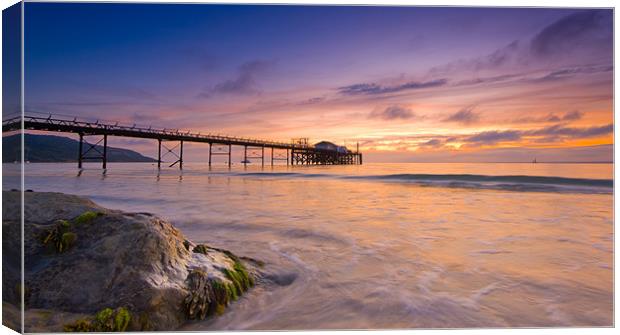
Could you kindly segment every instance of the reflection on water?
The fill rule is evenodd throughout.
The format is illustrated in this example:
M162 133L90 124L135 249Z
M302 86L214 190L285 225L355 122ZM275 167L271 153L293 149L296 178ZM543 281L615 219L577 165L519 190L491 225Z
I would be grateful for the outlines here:
M446 187L339 177L411 174L528 175L591 179L612 179L612 166L605 164L374 164L360 166L275 168L274 172L324 176L316 178L292 175L275 177L258 174L256 168L208 171L203 165L188 164L183 172L171 169L158 172L149 164L111 164L104 179L100 170L86 170L78 177L74 164L31 164L27 167L26 187L38 191L57 191L85 195L106 207L135 211L150 211L169 219L193 240L227 248L237 253L264 260L267 264L265 269L277 285L257 287L235 304L222 316L209 321L187 324L186 330L217 329L290 329L533 326L609 326L612 322L613 197L610 193L566 192L519 192L480 188Z

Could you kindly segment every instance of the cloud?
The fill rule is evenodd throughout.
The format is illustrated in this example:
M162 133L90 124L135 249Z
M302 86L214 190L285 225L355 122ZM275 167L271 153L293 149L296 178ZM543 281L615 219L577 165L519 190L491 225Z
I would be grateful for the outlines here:
M583 114L583 113L577 110L574 111L570 112L569 112L565 114L562 118L562 120L569 121L578 120L582 118Z
M567 127L563 125L555 125L543 128L538 130L528 131L523 134L532 135L539 136L537 135L552 136L563 136L573 138L583 138L594 137L608 134L613 133L613 124L609 124L607 125L578 128L580 127Z
M461 59L431 68L428 74L435 75L454 74L462 71L477 72L487 70L525 68L537 69L544 61L552 61L555 66L567 61L572 64L577 59L585 64L599 62L603 60L605 64L612 62L613 30L612 10L581 10L575 13L565 16L549 24L530 39L515 40L485 55L466 59ZM579 74L588 73L588 69L577 69L574 73L569 70L549 74L547 79L558 78L565 76L573 76ZM470 79L463 82L475 84L485 82L480 79Z
M611 48L612 44L612 10L602 10L584 10L564 17L551 24L539 32L532 40L530 45L532 53L539 57L546 57L565 54L580 49L585 49L592 53L593 47Z
M499 142L514 141L520 140L522 135L520 131L512 130L508 130L504 131L487 131L483 132L467 137L462 140L465 142L479 144L495 144Z
M417 147L441 147L448 137L440 134L410 134L408 135L389 135L378 137L355 138L360 142L360 146L366 147L389 146L410 149Z
M479 77L471 79L467 79L456 82L454 86L476 85L481 84L494 83L503 82L509 80L519 79L524 76L521 74L507 74L503 75L494 76L486 77Z
M448 151L458 150L457 148L479 148L487 146L492 146L502 143L508 143L512 146L526 148L533 143L537 145L563 142L572 139L598 137L613 134L613 123L590 127L568 127L564 125L557 125L536 129L524 130L514 129L492 130L469 134L448 136L440 134L428 133L405 135L394 135L357 139L364 148L375 150L383 150L382 147L389 146L398 150L411 150L416 148L425 149L444 149Z
M447 122L453 122L465 124L469 124L477 122L479 119L479 115L473 112L474 106L463 108L455 113L443 119L442 121Z
M340 87L338 89L338 93L346 95L373 95L389 93L394 93L402 91L419 89L443 86L447 84L447 79L437 79L430 81L422 82L412 81L399 85L385 86L374 83L368 83L356 84Z
M402 106L397 105L393 105L381 110L376 109L367 116L370 118L388 120L398 120L396 119L404 120L413 118L415 115L410 109Z
M442 145L442 141L438 139L432 139L430 140L419 144L419 146L426 147L431 147L435 148L443 146Z
M539 148L509 147L510 148L492 148L477 150L467 150L463 151L453 150L440 150L396 152L375 151L365 150L364 155L364 161L381 162L422 162L437 163L441 162L446 163L498 162L515 163L531 162L536 157L539 161L546 162L557 162L561 163L572 162L613 162L613 145L596 145L598 146Z
M510 62L513 58L515 54L519 47L520 42L516 40L503 47L496 50L490 54L484 57L480 58L472 64L476 70L480 70L490 68L496 68L506 64Z
M593 74L600 73L609 72L613 71L613 65L603 65L601 66L584 66L563 68L556 70L554 70L543 76L533 81L543 81L558 80L570 78L583 74Z
M561 116L551 113L541 117L524 117L515 119L509 122L518 124L521 123L545 123L552 122L573 121L580 120L583 116L582 112L576 110L574 111L568 112Z
M467 59L459 59L430 69L425 73L426 78L436 78L431 80L407 81L392 81L388 78L384 81L370 81L338 87L336 91L340 96L355 97L365 100L376 97L385 98L394 93L401 92L414 94L413 90L424 89L437 89L426 93L442 93L449 90L462 89L467 86L488 85L502 86L535 84L553 80L561 80L607 73L613 71L611 47L613 43L611 36L612 19L610 10L577 10L571 14L550 22L547 26L530 36L519 39L515 39L491 52ZM565 33L572 29L579 31L575 36ZM584 22L592 23L593 27L584 27ZM559 51L552 57L548 57L554 49ZM456 115L454 121L458 121L460 115ZM576 25L581 28L569 28ZM584 78L584 85L589 84ZM328 99L333 102L338 99Z
M490 145L502 142L512 142L520 140L523 138L530 138L535 142L542 143L543 139L547 139L550 143L559 141L563 138L587 138L605 135L613 133L613 124L588 127L567 127L563 125L555 125L539 129L522 131L518 130L488 131L460 138L461 141L477 145Z
M562 138L558 136L550 136L546 137L543 137L534 139L532 142L537 143L546 144L560 142L562 141Z
M325 101L325 97L314 97L307 99L296 104L300 105L308 105L317 104Z
M439 66L431 68L429 72L432 74L445 74L464 69L474 71L479 71L483 70L496 69L519 61L523 56L518 54L523 44L519 40L515 40L507 45L503 46L486 55L468 59L461 59Z
M200 93L199 97L207 98L218 93L222 94L243 95L255 94L260 92L256 79L257 75L263 73L274 65L272 61L255 60L254 61L243 63L238 69L238 74L236 78L224 81L217 84L213 87Z

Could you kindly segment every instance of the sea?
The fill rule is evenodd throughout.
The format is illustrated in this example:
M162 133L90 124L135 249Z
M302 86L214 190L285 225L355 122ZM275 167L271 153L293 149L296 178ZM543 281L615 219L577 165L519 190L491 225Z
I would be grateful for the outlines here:
M217 318L187 323L181 330L278 330L526 327L607 326L613 325L613 253L614 249L613 164L394 163L339 166L261 166L257 164L208 167L206 163L186 162L182 171L174 168L157 169L152 163L110 163L104 173L98 164L88 164L79 172L75 163L26 163L25 189L80 194L107 208L152 213L169 220L190 239L264 261L264 271L270 284L256 286ZM19 188L19 177L13 164L4 164L3 189Z

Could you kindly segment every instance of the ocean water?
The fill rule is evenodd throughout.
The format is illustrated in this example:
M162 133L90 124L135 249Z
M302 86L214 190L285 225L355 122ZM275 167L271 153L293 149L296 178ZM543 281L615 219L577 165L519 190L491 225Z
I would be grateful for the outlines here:
M613 324L613 164L366 164L361 166L275 167L208 167L203 163L186 163L184 171L169 168L159 171L151 164L111 164L104 175L95 163L79 173L74 164L26 164L25 188L37 191L58 191L86 196L105 207L130 211L148 211L168 219L195 242L205 243L265 261L267 274L276 284L255 287L219 318L186 324L183 330L301 329L340 329L492 327L607 326ZM5 188L17 187L19 178L10 176L11 166L5 164Z

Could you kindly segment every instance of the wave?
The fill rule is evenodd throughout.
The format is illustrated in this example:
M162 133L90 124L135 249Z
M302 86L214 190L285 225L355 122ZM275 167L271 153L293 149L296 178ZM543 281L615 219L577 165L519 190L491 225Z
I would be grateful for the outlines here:
M497 176L491 175L461 174L398 174L376 175L309 174L301 173L257 172L255 173L241 173L237 175L249 177L284 178L329 178L349 180L359 180L393 182L407 184L413 184L423 186L431 186L461 188L471 188L531 192L557 192L580 193L595 193L608 194L613 193L613 179L597 179L518 175L501 175Z

